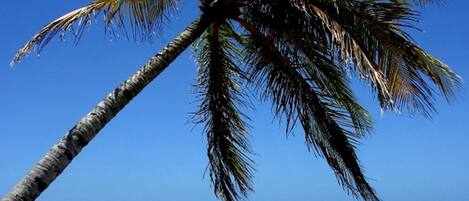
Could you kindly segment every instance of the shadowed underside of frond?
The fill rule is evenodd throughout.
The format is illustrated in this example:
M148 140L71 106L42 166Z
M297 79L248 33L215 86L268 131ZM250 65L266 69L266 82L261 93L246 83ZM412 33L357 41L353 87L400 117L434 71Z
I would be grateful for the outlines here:
M356 156L352 142L356 140L356 134L340 126L337 122L346 121L353 122L347 114L346 110L334 96L322 96L320 91L317 91L297 69L291 60L291 55L286 55L277 47L275 42L271 36L265 36L250 23L242 19L238 19L241 25L249 31L248 40L246 43L246 62L253 68L251 74L255 80L254 82L265 87L264 96L270 97L275 105L274 110L276 114L282 113L286 116L287 122L291 122L292 127L297 120L301 123L305 132L305 136L308 147L318 151L327 161L334 171L342 185L355 195L360 196L365 200L378 200L374 191L368 183L363 175Z
M58 34L63 38L66 32L72 32L77 43L87 26L91 23L93 19L99 12L103 12L105 17L104 23L107 31L113 33L115 28L121 29L126 34L125 28L126 21L130 23L131 31L135 39L142 40L149 38L160 28L166 15L175 9L177 0L95 0L87 6L72 11L50 23L45 26L35 35L18 51L11 63L13 65L20 61L23 57L27 55L32 51L40 52L45 45L55 36Z
M233 32L229 24L224 23L220 24L216 23L205 32L197 46L199 70L198 81L198 86L201 90L200 96L202 100L200 110L196 113L199 118L201 123L205 123L205 130L207 134L208 147L209 169L210 176L214 189L216 195L224 201L234 201L247 197L247 193L252 190L251 179L253 170L252 165L253 161L248 157L251 152L247 139L248 135L246 130L246 126L242 118L243 114L239 112L237 107L245 104L242 99L242 94L239 82L244 75L233 60L238 56L237 48L226 35Z

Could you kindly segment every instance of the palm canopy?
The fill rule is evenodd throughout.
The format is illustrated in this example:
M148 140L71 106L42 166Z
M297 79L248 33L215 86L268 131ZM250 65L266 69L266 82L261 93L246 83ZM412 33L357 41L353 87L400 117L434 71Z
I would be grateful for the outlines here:
M435 88L445 97L450 98L461 79L446 65L417 46L402 28L413 27L413 22L419 17L410 4L416 3L421 4L435 2L418 0L412 1L391 0L387 1L335 0L253 0L200 0L200 7L203 17L210 20L210 24L201 37L194 43L199 67L198 76L199 97L201 103L200 110L196 112L199 122L204 123L208 141L209 171L216 196L226 201L239 200L253 190L251 181L254 163L250 156L252 152L249 145L246 120L247 116L239 111L249 102L243 90L248 86L255 88L261 98L272 101L275 115L285 117L288 133L297 122L303 127L307 147L326 159L342 185L354 195L365 200L379 200L375 192L367 181L359 164L355 150L356 141L372 130L372 121L366 110L357 102L349 85L349 76L357 76L372 88L382 109L417 111L429 117L434 110ZM53 36L74 29L77 38L96 12L103 12L105 16L105 26L110 27L117 22L117 28L125 28L125 22L130 23L135 37L146 38L159 28L168 12L173 11L177 2L173 0L95 0L87 6L76 10L47 25L20 50L12 62L16 62L35 48L40 51Z

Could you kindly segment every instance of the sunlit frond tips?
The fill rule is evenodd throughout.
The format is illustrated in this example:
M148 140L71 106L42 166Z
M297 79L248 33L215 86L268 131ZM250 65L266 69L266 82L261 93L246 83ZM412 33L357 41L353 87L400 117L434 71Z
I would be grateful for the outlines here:
M155 33L161 26L166 15L175 9L177 0L95 0L87 6L75 10L66 14L50 23L45 26L26 43L16 54L11 63L13 65L20 61L24 57L33 51L40 52L49 41L58 34L63 37L66 32L71 32L78 41L86 27L90 24L95 16L102 12L105 17L104 23L107 29L110 30L117 28L125 31L126 27L126 19L130 24L130 28L134 38L139 39L145 39Z

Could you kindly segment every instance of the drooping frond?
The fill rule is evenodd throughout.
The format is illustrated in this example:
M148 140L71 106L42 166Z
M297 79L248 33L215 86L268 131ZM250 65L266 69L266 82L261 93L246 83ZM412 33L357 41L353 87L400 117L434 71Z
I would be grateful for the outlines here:
M129 23L135 38L144 39L151 36L162 24L166 14L171 11L176 7L177 0L93 0L89 5L75 10L65 15L46 25L23 46L17 53L12 61L12 65L18 62L25 56L35 49L38 53L54 36L60 34L62 38L66 32L72 32L78 41L86 27L90 24L95 15L100 12L104 12L106 29L111 30L117 27L125 30L125 23L127 19Z
M416 19L416 13L404 4L392 3L345 1L339 1L329 5L325 3L310 3L303 4L303 11L307 14L318 17L330 31L330 36L339 46L339 51L346 54L344 58L351 58L362 77L373 77L368 72L359 69L373 69L384 75L384 80L389 97L380 94L379 99L383 108L407 109L411 112L417 110L428 116L434 111L433 102L434 96L432 86L424 79L429 78L440 90L445 97L451 96L455 87L459 85L460 79L450 68L437 59L426 53L413 43L410 38L401 28L413 26L408 22ZM381 89L376 86L379 95ZM358 58L358 54L363 55Z
M372 129L372 121L370 116L366 110L358 103L348 85L345 72L332 60L313 49L314 45L304 40L303 41L295 40L291 42L296 46L284 50L285 54L289 55L291 62L297 65L297 69L318 92L319 96L322 96L324 102L328 102L327 105L334 108L340 115L336 115L337 120L341 126L354 130L353 134L358 137L370 132Z
M372 130L372 121L367 111L358 104L348 86L348 81L344 67L331 56L321 40L326 40L326 35L320 38L320 34L324 33L320 26L315 30L311 36L306 32L302 26L313 27L310 22L302 20L303 13L285 12L277 12L273 15L266 15L272 7L263 11L260 9L255 9L249 10L249 15L247 16L254 26L269 34L284 54L288 55L289 59L295 63L295 67L308 81L311 85L321 92L321 96L327 97L328 100L333 100L334 104L337 104L347 118L342 122L346 127L355 129L355 134L360 135L367 133ZM277 5L269 5L273 7L277 7L280 10L288 10L289 4L279 0ZM292 22L293 19L298 21Z
M263 1L246 9L244 14L249 18L257 22L256 26L260 26L262 30L287 41L311 41L311 46L306 48L315 50L328 57L345 70L352 69L364 80L369 81L376 93L383 109L407 109L411 112L417 110L428 116L433 110L434 93L431 81L437 86L445 97L450 97L461 79L444 64L422 50L412 42L410 38L401 28L406 27L412 27L410 21L416 20L416 14L408 5L400 3L384 3L377 1L354 1L350 0L334 1L293 0L295 1Z
M205 130L207 134L208 147L209 169L210 176L216 196L225 201L235 201L246 197L248 192L252 191L251 182L253 167L253 162L250 158L251 150L248 141L248 135L246 129L246 125L242 118L243 114L239 112L238 107L246 104L243 100L243 94L240 87L240 82L245 79L245 75L237 65L236 61L239 53L231 37L234 32L228 23L215 23L204 34L196 47L197 48L199 69L198 76L198 85L201 90L201 97L202 101L200 109L197 113L201 120L199 121L205 123Z
M340 103L336 100L337 96L329 96L313 86L303 74L298 70L297 65L292 59L292 55L286 55L278 45L272 36L265 35L249 22L243 19L237 18L238 22L248 31L248 41L245 43L246 47L246 61L252 68L252 74L255 82L265 87L264 96L270 97L274 104L274 110L277 115L283 113L292 125L298 120L303 127L308 147L318 151L327 161L334 171L340 183L351 192L355 195L360 196L365 200L379 200L374 191L366 180L363 174L354 150L353 142L356 141L356 135L351 131L344 128L339 125L343 120L348 120L350 117ZM315 72L310 75L319 76ZM324 65L321 63L316 63L316 65ZM308 63L300 63L298 65L306 64ZM320 79L316 77L312 79Z
M363 50L363 49L358 43L355 38L350 35L350 33L345 30L342 25L330 20L329 18L322 10L316 9L318 7L313 7L318 18L324 22L323 27L324 25L329 34L327 35L330 42L330 51L337 54L336 56L341 62L345 63L349 61L353 62L355 69L358 73L361 78L367 81L370 81L371 83L376 89L380 101L385 102L388 104L393 104L391 99L390 94L386 86L384 74L377 69L372 59L368 57Z

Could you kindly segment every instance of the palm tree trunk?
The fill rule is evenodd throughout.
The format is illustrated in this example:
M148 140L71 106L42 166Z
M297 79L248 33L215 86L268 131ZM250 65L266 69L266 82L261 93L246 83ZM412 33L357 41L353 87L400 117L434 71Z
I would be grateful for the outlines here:
M209 21L206 17L202 16L185 29L182 33L173 40L132 76L115 89L89 113L83 118L56 144L49 151L32 169L1 201L30 201L34 200L44 191L78 154L114 116L120 111L146 86L157 76L179 55L192 43L198 38L209 25Z

